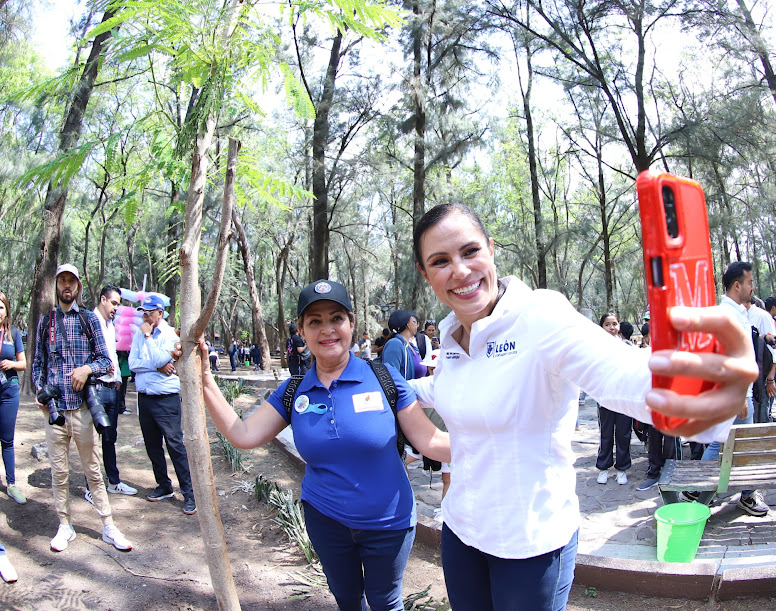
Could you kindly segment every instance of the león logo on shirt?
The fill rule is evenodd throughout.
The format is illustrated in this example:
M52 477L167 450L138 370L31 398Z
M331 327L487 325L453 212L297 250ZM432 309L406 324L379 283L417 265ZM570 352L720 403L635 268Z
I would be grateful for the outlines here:
M507 341L499 342L493 341L487 343L487 350L486 354L488 358L505 356L516 352L516 341Z

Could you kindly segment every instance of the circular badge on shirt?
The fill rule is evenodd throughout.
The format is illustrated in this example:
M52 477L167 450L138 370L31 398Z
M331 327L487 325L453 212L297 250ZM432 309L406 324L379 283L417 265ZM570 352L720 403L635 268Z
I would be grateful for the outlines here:
M326 282L322 281L315 285L314 289L316 293L321 294L326 294L331 292L332 288L330 284Z
M295 400L294 409L299 413L303 413L308 408L309 404L309 398L305 395L301 395Z

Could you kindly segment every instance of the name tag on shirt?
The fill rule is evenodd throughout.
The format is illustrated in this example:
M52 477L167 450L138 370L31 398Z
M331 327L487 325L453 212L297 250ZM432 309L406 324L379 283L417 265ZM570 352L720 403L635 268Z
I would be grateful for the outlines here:
M378 390L373 392L363 393L353 395L353 404L355 413L358 413L374 411L382 411L384 407L381 394Z

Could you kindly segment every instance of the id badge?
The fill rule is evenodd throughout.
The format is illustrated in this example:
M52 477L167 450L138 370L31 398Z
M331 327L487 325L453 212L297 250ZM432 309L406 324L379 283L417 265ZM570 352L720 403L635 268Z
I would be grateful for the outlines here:
M353 395L353 404L355 413L359 413L375 411L382 411L384 407L381 393L377 391L362 393Z

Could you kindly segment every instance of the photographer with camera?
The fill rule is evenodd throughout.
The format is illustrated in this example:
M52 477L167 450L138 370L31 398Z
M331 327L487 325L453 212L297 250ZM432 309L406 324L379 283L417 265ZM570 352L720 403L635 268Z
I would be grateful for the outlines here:
M131 550L132 546L113 523L111 508L100 468L97 433L110 425L95 388L90 382L96 376L103 376L113 370L99 321L93 312L80 309L77 303L83 289L77 270L73 265L65 264L57 268L55 278L57 305L38 321L36 350L33 362L32 377L38 394L36 402L46 416L45 432L52 474L52 486L54 501L60 524L57 534L51 541L51 550L63 551L76 536L70 522L69 499L69 452L71 439L75 442L84 472L92 492L95 507L103 523L103 540L120 550Z

